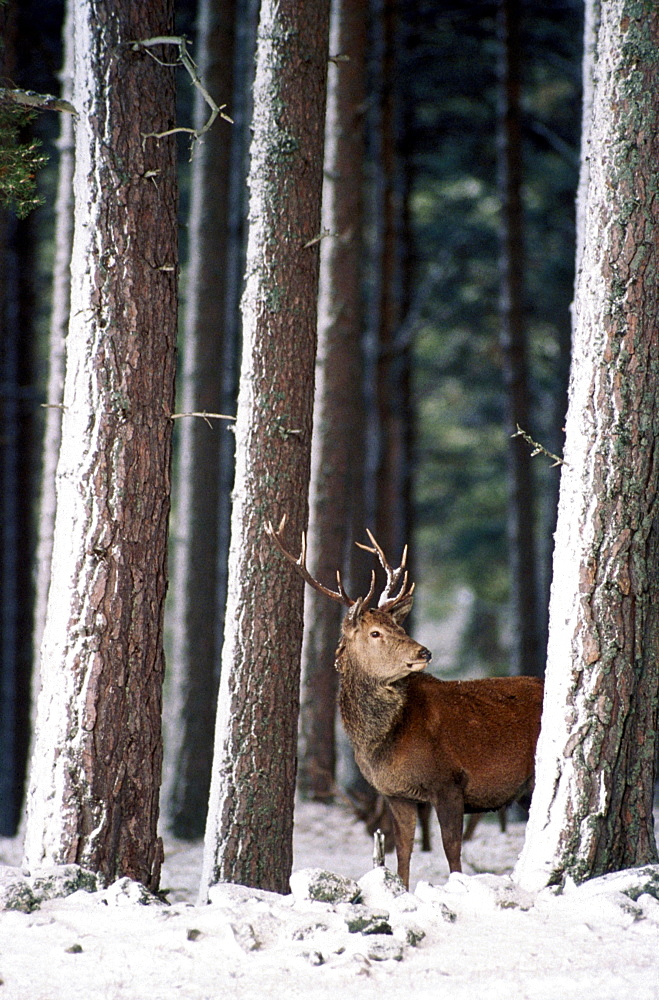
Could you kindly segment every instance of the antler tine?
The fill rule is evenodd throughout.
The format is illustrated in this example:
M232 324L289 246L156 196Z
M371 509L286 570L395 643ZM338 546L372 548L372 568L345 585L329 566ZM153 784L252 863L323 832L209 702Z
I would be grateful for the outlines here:
M409 594L415 589L413 583L408 591L408 574L405 570L409 546L405 545L402 555L400 565L396 570L390 565L381 546L377 542L371 530L365 529L372 544L372 548L361 543L356 543L361 548L377 555L387 577L387 583L379 598L378 607L383 608L390 606ZM404 571L403 581L398 592L394 597L394 592Z
M300 555L296 558L283 546L282 535L287 519L285 513L281 520L278 531L274 529L272 522L268 520L265 525L265 530L281 553L293 566L297 572L312 588L330 598L351 608L355 602L348 596L341 582L339 573L337 570L338 586L338 591L331 590L312 577L306 566L307 541L306 533L302 531Z

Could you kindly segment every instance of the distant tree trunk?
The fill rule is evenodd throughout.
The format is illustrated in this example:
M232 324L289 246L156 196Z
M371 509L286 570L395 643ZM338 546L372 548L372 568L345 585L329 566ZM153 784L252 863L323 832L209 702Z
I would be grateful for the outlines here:
M400 337L401 327L409 305L409 290L407 264L406 188L404 167L401 153L403 122L398 47L402 22L399 0L375 0L372 5L373 41L375 48L371 87L377 111L374 126L375 153L374 162L376 279L374 300L375 320L375 402L379 438L377 465L375 475L375 518L377 539L392 560L398 559L404 545L411 543L411 474L410 433L411 419L409 385L411 357L409 344Z
M22 219L3 209L0 213L0 253L2 260L0 283L0 835L12 836L17 832L23 805L30 730L30 681L32 661L32 632L30 627L33 611L32 561L35 544L32 507L26 499L33 495L37 479L39 410L36 384L35 267L36 228L34 214ZM0 12L2 77L21 86L28 86L30 5L13 3Z
M292 864L292 829L295 780L303 600L301 582L277 554L264 532L265 521L288 513L291 536L297 539L306 522L313 404L320 217L330 2L310 5L303 0L263 0L258 35L250 177L250 224L243 312L243 358L236 430L236 472L229 567L229 588L212 783L200 896L216 881L231 881L286 893Z
M176 534L174 544L172 612L171 723L166 729L166 807L168 827L178 838L202 838L205 826L210 781L222 623L219 619L226 595L218 595L220 560L220 504L228 513L228 492L220 493L221 437L227 435L226 424L190 417L180 419L175 489ZM184 412L224 412L226 287L228 242L229 185L232 138L232 127L219 118L193 152L189 230L189 257L179 409ZM205 87L218 103L232 105L235 4L211 0L200 0L197 19L197 67ZM208 117L208 107L199 91L195 93L195 122L199 129Z
M657 493L659 348L656 323L658 311L659 209L653 182L659 155L657 75L659 71L659 9L625 0L602 3L595 45L587 45L587 59L596 61L591 119L584 122L583 166L587 187L580 187L582 228L574 309L574 345L552 585L545 707L537 757L537 779L525 845L515 873L520 882L531 887L561 882L569 875L578 882L601 873L658 860L652 814L657 738L659 679L659 498ZM590 3L586 25L593 24L598 4Z
M40 654L46 615L50 577L56 502L55 479L61 439L62 403L65 369L65 342L70 310L70 275L73 223L74 120L71 114L62 114L58 147L59 153L57 191L55 207L55 252L53 269L52 304L49 333L48 363L47 405L42 453L41 486L35 576L35 598L32 687L35 707L39 684ZM73 17L72 2L67 2L62 34L63 42L63 58L60 97L70 102L73 98Z
M355 0L332 0L330 55L345 57L330 64L325 138L322 231L331 234L321 245L316 392L311 470L308 565L314 577L332 584L337 568L345 575L351 541L353 501L362 491L363 464L361 443L364 434L362 396L362 206L363 182L366 17L363 5ZM337 675L334 663L341 619L341 607L307 587L305 602L305 627L301 705L300 787L305 794L324 801L334 794L336 756L335 735Z
M32 385L33 365L32 309L24 296L32 273L25 263L33 246L28 220L18 221L3 211L0 223L0 252L3 262L0 283L0 425L0 810L0 836L12 836L17 832L23 799L29 735L29 696L32 648L30 630L26 625L32 615L31 553L33 538L29 505L26 501L34 487L33 453L36 409L36 400Z
M132 49L131 41L173 34L173 12L171 3L100 0L74 8L74 104L77 108L74 239L72 261L71 318L68 335L62 439L57 475L57 507L49 600L42 652L42 683L32 764L25 852L28 867L76 861L111 880L125 874L157 889L162 850L156 831L161 763L162 616L166 585L166 552L176 324L176 179L174 138L144 138L145 134L169 130L174 124L173 70L159 64L148 51ZM172 53L156 48L161 61Z
M520 91L520 0L499 0L499 65L500 69L499 148L499 185L501 204L501 238L500 259L501 281L501 337L503 372L506 400L506 429L509 439L508 448L509 470L508 532L512 606L512 673L542 676L545 661L540 648L537 569L534 516L535 502L530 452L527 443L520 437L512 437L519 427L528 433L530 429L529 379L524 311L524 261L523 212L521 194L523 170L522 162Z

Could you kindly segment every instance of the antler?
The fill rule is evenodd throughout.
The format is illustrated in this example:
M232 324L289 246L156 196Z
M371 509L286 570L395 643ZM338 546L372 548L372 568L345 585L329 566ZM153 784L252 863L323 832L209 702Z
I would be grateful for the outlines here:
M360 548L377 555L387 577L387 583L378 600L378 607L388 612L400 602L413 594L415 586L413 582L408 588L408 574L405 569L408 550L408 545L404 547L400 565L396 570L390 565L383 551L370 530L366 529L369 538L372 543L372 547L360 543L356 543ZM402 574L404 574L398 593L394 595Z
M372 574L371 586L367 597L362 600L354 601L347 594L342 583L340 571L337 569L337 577L338 591L333 591L314 579L309 572L306 566L307 539L304 531L301 536L301 549L300 554L296 559L283 545L282 537L287 518L285 513L281 520L278 530L274 529L271 521L266 521L265 530L284 557L293 565L297 572L312 588L328 597L349 607L353 607L357 603L364 606L372 598L375 585L375 573Z

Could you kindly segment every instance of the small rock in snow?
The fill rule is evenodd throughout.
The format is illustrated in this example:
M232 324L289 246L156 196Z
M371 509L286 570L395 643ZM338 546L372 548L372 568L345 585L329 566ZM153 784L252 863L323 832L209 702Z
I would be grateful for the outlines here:
M296 901L309 900L336 904L342 902L352 902L358 899L361 894L360 886L352 879L318 868L307 868L295 872L291 875L290 882L291 890Z
M422 928L415 924L408 924L403 928L405 937L405 942L412 947L416 947L426 936L426 932ZM452 914L453 920L455 920L455 914ZM397 928L397 935L398 937L400 932Z
M380 866L372 869L359 879L359 885L363 902L372 907L380 907L401 912L415 911L419 905L412 894L407 891L401 879L385 867Z
M0 909L15 910L26 913L30 913L39 906L38 902L27 879L23 875L19 868L3 867L0 870Z
M148 891L141 883L132 880L128 877L121 877L100 894L103 900L110 905L150 905L165 906L162 900Z
M375 936L370 939L366 954L369 959L376 961L382 961L391 960L400 961L403 959L404 949L402 943L394 938L382 936Z
M635 902L641 907L645 918L652 923L659 925L659 900L648 893L643 893Z
M610 891L606 893L582 896L578 892L562 898L563 905L567 907L574 919L582 922L591 927L618 927L627 928L644 916L643 909L631 901L629 897L621 892Z
M389 913L385 911L379 911L362 904L346 905L343 912L345 923L350 933L361 933L365 935L382 934L389 935L393 934L389 919Z
M415 894L422 902L431 904L446 922L453 923L456 919L456 913L447 904L445 900L453 898L447 892L447 887L436 887L422 880L417 885Z
M244 952L252 952L260 949L261 944L257 937L253 926L249 923L231 923L231 927L235 941Z
M87 870L76 864L54 866L37 870L31 876L29 881L35 896L39 902L51 899L67 897L80 890L88 892L95 892L102 888L98 877L94 872Z
M317 934L326 932L330 929L327 924L322 922L311 922L296 928L292 935L292 939L298 941L305 940L316 935Z
M586 881L576 886L570 878L566 883L564 891L566 895L577 894L583 898L610 892L622 892L632 900L636 901L640 895L645 893L659 899L659 865L647 865L639 867L610 873Z
M424 901L436 905L448 900L463 908L484 910L515 908L529 910L534 904L534 895L522 889L508 876L500 876L488 874L468 876L461 873L453 872L444 887L438 889L426 883L419 883L416 894Z
M284 897L277 893L245 886L239 884L222 882L210 886L208 890L208 903L219 906L228 906L238 903L244 903L254 900L273 903L280 905L289 905L285 902L291 897Z
M326 959L322 952L316 950L311 951L303 953L303 957L313 966L319 966L325 963Z

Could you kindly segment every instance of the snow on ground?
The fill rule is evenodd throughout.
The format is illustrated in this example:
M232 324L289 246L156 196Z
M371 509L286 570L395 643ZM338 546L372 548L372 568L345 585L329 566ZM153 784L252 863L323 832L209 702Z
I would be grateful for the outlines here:
M429 855L414 850L411 883L414 893L397 896L373 885L370 840L344 807L300 803L296 815L294 870L321 868L358 880L363 876L363 904L318 902L305 898L305 876L299 876L294 895L283 897L230 886L217 887L208 906L195 906L201 862L201 845L167 843L162 883L173 905L142 905L137 885L120 883L103 892L82 892L45 901L30 913L4 909L0 915L0 1000L216 1000L250 1000L264 996L332 1000L348 989L353 1000L386 1000L414 993L415 1000L628 1000L659 1000L659 866L650 866L640 876L608 877L556 896L548 889L534 897L516 888L508 877L524 838L523 825L512 823L502 835L495 818L480 823L473 842L464 846L465 876L448 876L436 826L433 832L435 851ZM0 841L0 865L20 865L20 847L16 841ZM0 868L6 884L13 874Z

